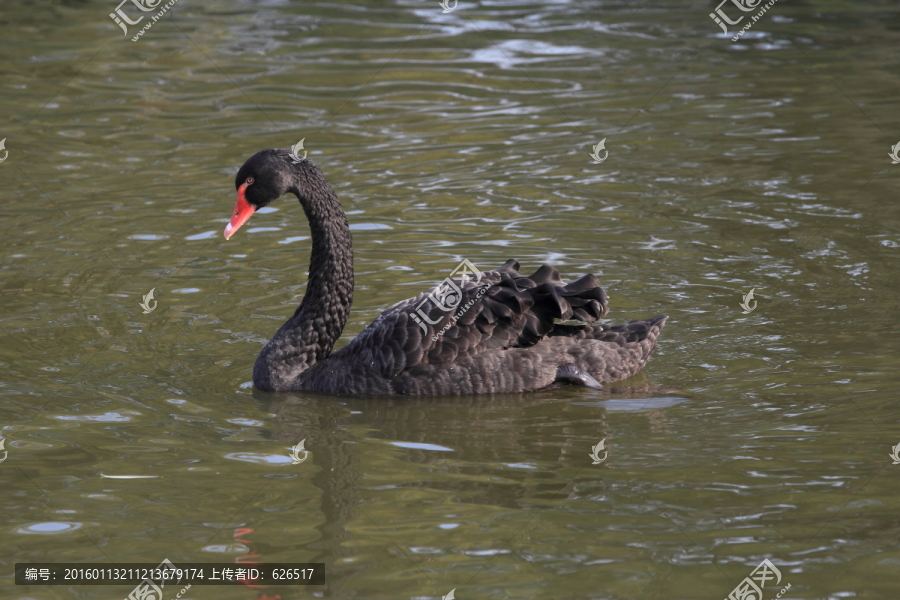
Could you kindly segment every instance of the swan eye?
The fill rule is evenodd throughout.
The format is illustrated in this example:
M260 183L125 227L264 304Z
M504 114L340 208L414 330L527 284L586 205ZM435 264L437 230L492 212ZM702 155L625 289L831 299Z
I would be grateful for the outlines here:
M255 181L254 180L251 176L250 178L247 178L246 181L247 184L251 184Z

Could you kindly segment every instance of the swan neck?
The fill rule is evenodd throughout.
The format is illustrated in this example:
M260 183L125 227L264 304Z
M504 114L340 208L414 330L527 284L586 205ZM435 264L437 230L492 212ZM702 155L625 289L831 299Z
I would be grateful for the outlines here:
M309 222L312 246L306 292L294 315L283 325L258 356L254 369L254 383L259 389L272 391L296 389L313 366L327 358L339 337L348 318L353 294L352 242L346 217L333 190L318 170L311 165L302 172L300 180L287 191L297 194Z
M291 190L299 199L309 223L312 245L306 293L293 318L295 328L299 328L312 359L308 366L324 359L330 354L348 319L353 293L352 239L345 214L332 188L322 177L322 181L313 186L308 185Z

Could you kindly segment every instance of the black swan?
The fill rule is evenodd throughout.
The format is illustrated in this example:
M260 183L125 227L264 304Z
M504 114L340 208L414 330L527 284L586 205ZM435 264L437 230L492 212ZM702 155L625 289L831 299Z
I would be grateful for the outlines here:
M308 158L297 162L287 149L261 150L245 162L236 175L237 203L224 235L227 240L257 211L288 192L298 197L310 225L312 246L306 293L297 310L260 352L253 370L253 384L262 391L316 391L337 394L393 394L430 395L524 392L552 388L567 382L600 390L603 383L624 379L638 373L650 358L668 316L609 326L593 323L608 312L607 296L592 274L566 284L554 268L544 265L531 275L520 274L518 261L510 260L496 270L466 272L412 298L392 305L339 351L331 352L348 318L354 289L351 236L346 217L336 195L323 173Z

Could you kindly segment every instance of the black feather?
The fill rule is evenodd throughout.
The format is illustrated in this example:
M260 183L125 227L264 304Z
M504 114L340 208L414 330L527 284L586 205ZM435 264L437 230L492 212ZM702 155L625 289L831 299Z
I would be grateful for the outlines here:
M352 243L347 219L329 183L309 159L294 165L287 150L265 150L251 157L240 170L236 186L253 176L255 181L246 191L254 206L264 206L289 191L299 198L311 227L312 247L307 293L293 316L283 325L258 356L254 369L254 383L259 389L275 391L305 390L344 394L460 394L534 391L561 381L593 386L637 374L650 358L667 316L610 326L594 324L608 312L608 298L595 277L588 274L568 284L553 267L544 264L528 277L519 272L520 264L512 258L495 270L484 272L477 282L473 277L452 279L461 292L450 307L433 298L438 286L388 308L343 349L331 352L348 318L353 292ZM575 319L584 324L559 323Z

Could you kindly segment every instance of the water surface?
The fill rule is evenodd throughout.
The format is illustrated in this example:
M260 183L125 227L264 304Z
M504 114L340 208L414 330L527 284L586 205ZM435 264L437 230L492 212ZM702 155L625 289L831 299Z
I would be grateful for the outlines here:
M328 585L310 588L194 587L183 599L439 598L455 588L457 598L658 599L723 598L766 557L780 569L782 581L765 586L766 600L791 583L783 598L897 598L900 472L888 454L900 442L897 319L900 239L897 176L887 152L900 140L898 9L889 1L778 3L736 44L718 30L708 2L464 2L445 15L436 1L298 3L183 0L134 43L108 17L113 1L56 3L7 2L1 20L3 130L8 158L0 165L3 228L0 428L9 456L0 466L0 596L17 600L126 597L130 587L14 587L11 576L14 562L207 562L241 560L326 563ZM672 318L646 371L606 392L573 388L498 397L372 399L260 393L250 385L252 360L304 294L310 235L299 206L288 197L259 213L228 243L220 236L234 203L233 175L248 155L262 148L288 146L300 140L339 192L353 230L357 294L342 345L387 307L441 281L464 257L486 269L516 257L528 273L546 261L568 278L594 272L611 296L610 322L667 314ZM302 439L310 459L291 465L290 448ZM608 458L594 466L590 449L605 438ZM588 154L602 138L610 155L595 165ZM153 288L158 308L145 315L138 303ZM745 315L739 302L753 288L758 306ZM101 475L143 475L155 478L112 480Z

